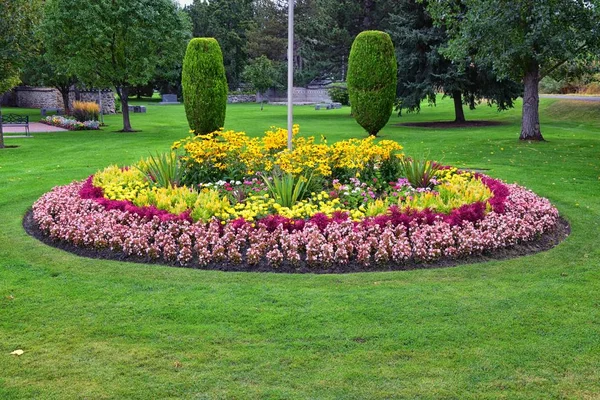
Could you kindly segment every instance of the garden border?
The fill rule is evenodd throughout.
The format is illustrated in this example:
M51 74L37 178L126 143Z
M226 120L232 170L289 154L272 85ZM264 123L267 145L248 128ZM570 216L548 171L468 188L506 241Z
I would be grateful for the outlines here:
M508 260L534 254L552 249L566 239L571 233L570 224L562 216L558 218L556 228L543 234L540 238L513 246L457 259L453 258L440 258L433 262L412 262L401 265L390 263L366 266L354 261L344 265L338 264L331 266L309 267L303 263L300 267L284 262L276 268L265 262L261 262L255 265L241 263L237 264L226 262L210 263L201 267L197 262L184 266L161 259L154 259L132 255L127 255L123 252L106 249L101 250L76 246L67 242L55 240L44 234L33 219L33 212L31 208L26 212L22 224L26 233L43 243L52 247L86 258L138 263L205 270L214 270L226 272L245 272L310 274L330 274L399 271L422 269L434 269L452 267L484 262Z

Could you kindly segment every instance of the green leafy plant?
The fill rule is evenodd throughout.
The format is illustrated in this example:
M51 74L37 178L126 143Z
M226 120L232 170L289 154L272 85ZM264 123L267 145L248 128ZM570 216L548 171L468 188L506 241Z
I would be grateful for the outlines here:
M391 116L396 95L397 77L397 66L393 43L389 35L380 31L364 31L357 36L352 46L349 58L348 71L348 91L353 114L357 122L371 135L375 136L385 125Z
M167 153L158 154L155 156L150 155L148 159L144 160L139 163L138 168L144 173L151 184L158 187L169 188L180 185L184 171L179 162L177 154L173 152L169 152Z
M293 174L276 172L270 177L263 176L263 179L269 191L277 203L284 207L291 207L305 197L308 188L312 179L312 175L308 178L303 175L296 177Z
M433 187L433 183L432 180L439 169L439 166L434 162L430 160L415 160L411 158L404 158L399 161L402 169L402 173L408 180L413 187L418 188L424 188Z
M226 111L228 87L223 62L223 56L218 42L213 38L194 38L189 42L183 63L182 74L182 84L184 103L186 114L190 128L197 135L206 134L216 131L224 125Z
M345 84L334 84L328 89L328 93L330 97L333 102L337 102L347 106L350 102L348 90Z

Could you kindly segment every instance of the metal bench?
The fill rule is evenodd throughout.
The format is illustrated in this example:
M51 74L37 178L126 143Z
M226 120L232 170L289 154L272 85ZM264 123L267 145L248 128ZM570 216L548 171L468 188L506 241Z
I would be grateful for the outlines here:
M29 127L29 115L7 114L3 114L0 118L0 123L3 126L24 127L25 129L26 136L30 136Z
M42 108L40 109L42 117L43 116L46 116L47 112L52 111L56 112L57 115L62 115L63 113L63 109L61 108Z

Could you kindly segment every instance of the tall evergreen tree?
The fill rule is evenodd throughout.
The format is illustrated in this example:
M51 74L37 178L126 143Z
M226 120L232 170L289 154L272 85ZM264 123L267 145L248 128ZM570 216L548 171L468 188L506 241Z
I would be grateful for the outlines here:
M248 60L248 41L247 32L251 28L253 20L252 5L252 0L212 0L208 2L203 0L194 0L194 4L186 8L192 20L194 37L213 37L218 41L222 49L227 80L230 89L236 89L239 85L244 68Z
M453 99L455 111L455 122L465 122L463 105L467 105L473 110L484 98L490 105L495 104L500 111L513 106L513 102L522 92L522 86L508 79L498 80L489 67L474 64L469 56L453 61L440 54L440 48L448 43L448 35L443 27L436 26L426 9L427 2L417 0L399 0L394 14L390 15L389 32L395 43L399 74L396 107L397 111L405 110L409 112L419 111L422 100L426 100L431 104L435 104L437 95L439 91Z

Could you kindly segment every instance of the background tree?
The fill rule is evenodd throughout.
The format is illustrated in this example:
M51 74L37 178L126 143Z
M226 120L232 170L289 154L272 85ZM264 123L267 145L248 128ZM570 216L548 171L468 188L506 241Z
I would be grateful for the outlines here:
M223 127L226 113L227 97L227 85L222 52L218 42L213 38L194 38L189 42L183 63L182 78L182 84L185 110L190 128L198 135L214 132Z
M21 75L21 79L24 84L32 86L43 86L52 87L58 90L62 97L65 114L70 114L69 94L71 89L77 82L77 77L62 65L52 63L43 47L36 50L36 56L31 59L25 67ZM43 41L39 44L43 46Z
M246 82L250 83L253 88L258 91L259 94L264 95L268 89L272 88L276 83L273 77L275 76L277 72L273 65L273 62L263 55L250 62L246 67L243 75ZM264 103L261 98L261 110L262 112Z
M132 132L128 107L128 98L131 87L146 84L153 78L158 67L167 60L174 60L179 57L189 35L189 27L183 19L175 3L171 0L47 0L46 5L46 12L44 24L42 28L45 33L45 45L52 60L77 76L80 81L89 86L114 86L120 98L123 115L123 132Z
M287 2L272 0L254 0L252 4L252 22L246 32L247 38L247 50L248 56L252 59L256 59L264 55L274 62L285 62L287 55Z
M21 71L30 57L29 53L34 47L34 32L40 17L40 9L41 5L40 1L24 0L0 1L0 95L11 89L19 83ZM0 105L0 149L5 147L2 124L2 110Z
M388 121L391 115L395 98L397 81L397 67L393 44L389 35L380 31L366 31L359 34L352 45L349 59L348 76L348 90L353 114L357 122L371 135L375 136Z
M301 83L309 81L317 77L332 78L336 80L344 80L347 72L349 52L354 39L361 31L373 29L387 31L389 27L389 17L398 9L397 0L304 0L298 2L296 30L297 44L297 52L301 62L302 73L297 80Z
M484 98L489 105L496 104L500 111L514 106L514 100L522 94L522 85L507 79L499 81L489 67L475 65L470 58L453 61L440 54L440 48L446 45L449 40L444 27L436 26L426 9L427 1L409 0L399 0L389 22L389 32L395 45L398 68L398 84L396 110L400 113L404 110L410 112L419 111L422 100L426 100L431 104L435 104L437 95L439 91L453 99L455 111L455 122L465 122L464 105L468 105L473 110Z
M194 37L215 37L222 49L227 79L230 89L234 90L238 87L243 71L248 59L247 50L248 39L247 32L253 23L252 0L212 0L208 2L203 0L194 0L193 5L186 8L191 18Z
M516 80L522 80L524 88L522 120L520 140L543 140L539 118L539 85L540 79L552 72L567 61L584 56L597 49L600 44L600 0L515 0L508 2L504 0L447 0L436 2L430 2L428 8L438 24L445 26L450 37L448 44L442 52L455 60L464 60L468 55L472 55L476 65L489 65L500 78L511 77Z

